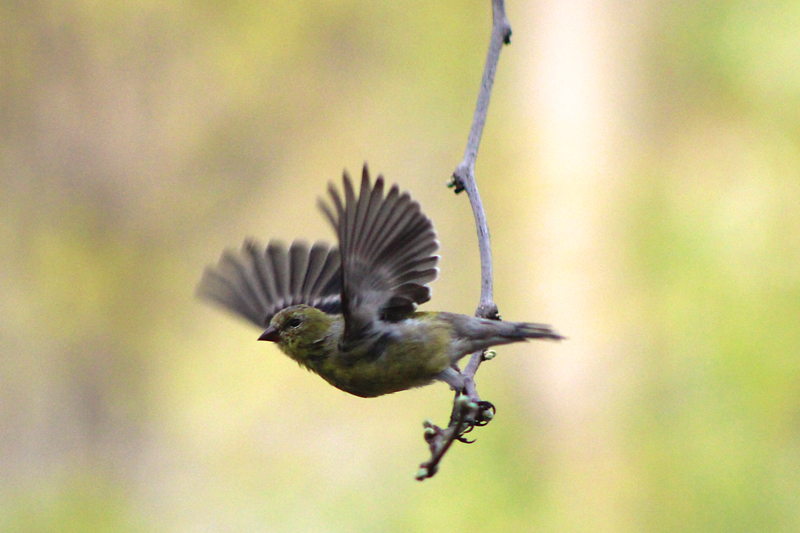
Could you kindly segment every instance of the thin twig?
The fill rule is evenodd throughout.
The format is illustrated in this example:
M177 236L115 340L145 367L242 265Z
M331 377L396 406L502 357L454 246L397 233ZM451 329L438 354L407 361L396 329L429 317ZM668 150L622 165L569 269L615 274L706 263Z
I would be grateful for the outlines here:
M472 208L478 235L481 264L481 297L475 316L495 319L500 317L493 299L493 284L492 261L489 230L474 173L475 163L486 118L496 70L503 44L510 44L511 28L505 13L504 0L492 0L493 24L489 49L475 111L463 159L454 172L449 186L454 187L457 194L466 189ZM464 380L464 391L457 391L449 425L445 430L425 421L425 438L431 450L431 458L420 465L416 479L421 480L434 476L437 471L439 462L455 440L467 442L463 435L477 425L485 425L494 416L494 406L480 400L473 378L484 358L483 352L475 352L462 373Z
M489 232L485 214L478 190L474 172L477 155L487 114L496 70L503 45L510 42L511 29L505 13L504 0L492 0L493 16L493 26L488 53L476 107L463 159L454 172L451 183L457 194L466 189L471 204L478 234L481 265L481 297L476 316L495 318L497 314L497 308L493 300L493 282L492 261Z

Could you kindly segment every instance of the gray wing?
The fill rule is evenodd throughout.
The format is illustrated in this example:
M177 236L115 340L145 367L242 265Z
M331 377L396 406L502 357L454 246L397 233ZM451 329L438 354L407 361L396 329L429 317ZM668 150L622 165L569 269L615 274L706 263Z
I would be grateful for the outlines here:
M436 278L438 256L433 255L439 246L432 223L421 211L419 204L411 199L407 192L401 194L395 184L384 197L384 178L379 175L373 186L370 181L367 165L363 169L360 191L357 198L347 172L343 176L344 202L333 185L329 186L332 208L320 200L319 205L333 226L338 238L342 259L342 309L345 320L345 338L357 338L376 319L397 319L415 310L416 306L430 300L430 288L426 285Z
M316 243L310 248L303 241L294 241L288 250L279 242L270 242L266 249L254 241L250 240L244 242L241 252L225 251L215 267L206 267L197 289L198 296L219 305L261 327L268 326L272 317L283 308L305 303L329 313L341 313L341 261L339 251L323 243Z

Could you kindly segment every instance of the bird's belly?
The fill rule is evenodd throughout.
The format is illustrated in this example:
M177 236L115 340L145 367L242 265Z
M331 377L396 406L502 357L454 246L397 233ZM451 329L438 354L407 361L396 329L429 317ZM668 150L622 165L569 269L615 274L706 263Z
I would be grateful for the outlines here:
M320 369L319 374L329 383L342 390L361 397L374 397L426 385L432 382L438 374L450 365L446 351L437 349L439 346L419 345L417 346L404 346L402 351L389 347L378 357L361 356L353 360L341 359Z

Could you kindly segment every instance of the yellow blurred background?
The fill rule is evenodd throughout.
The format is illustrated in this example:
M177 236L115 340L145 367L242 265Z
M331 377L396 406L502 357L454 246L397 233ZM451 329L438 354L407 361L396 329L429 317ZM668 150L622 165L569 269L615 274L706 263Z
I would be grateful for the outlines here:
M412 477L426 456L421 421L446 422L452 395L444 384L365 401L330 387L257 339L259 331L193 298L202 268L245 237L333 239L314 204L345 167L356 174L364 161L413 194L433 220L441 241L441 275L427 308L472 313L479 299L479 263L469 203L443 186L462 156L488 44L490 1L98 2L0 2L0 532L443 531L729 532L800 531L800 7L798 1L510 1L512 44L503 51L476 171L494 241L496 301L504 318L551 323L570 340L502 348L478 373L479 392L499 408L496 420L474 433L478 443L453 447L436 478L418 484Z

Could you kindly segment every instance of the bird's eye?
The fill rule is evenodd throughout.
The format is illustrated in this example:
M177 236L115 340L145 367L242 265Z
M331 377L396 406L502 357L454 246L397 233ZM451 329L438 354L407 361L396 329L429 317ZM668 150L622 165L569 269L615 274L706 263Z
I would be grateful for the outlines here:
M300 318L294 317L296 318L292 318L288 323L289 328L295 328L299 326L302 322Z

